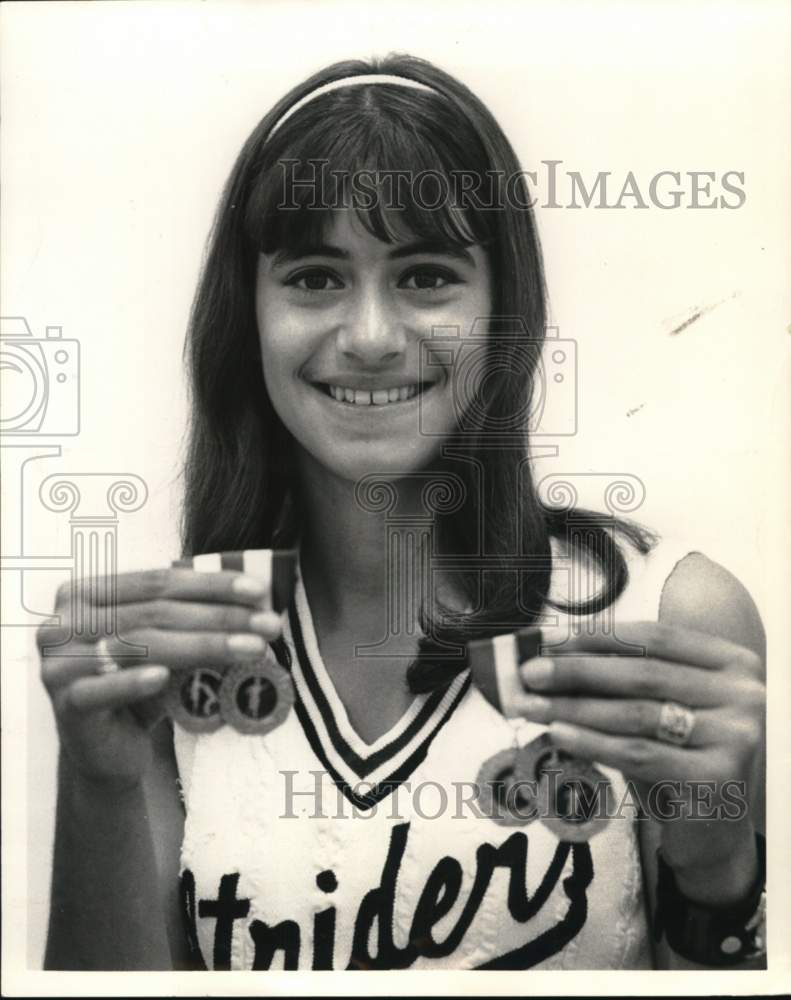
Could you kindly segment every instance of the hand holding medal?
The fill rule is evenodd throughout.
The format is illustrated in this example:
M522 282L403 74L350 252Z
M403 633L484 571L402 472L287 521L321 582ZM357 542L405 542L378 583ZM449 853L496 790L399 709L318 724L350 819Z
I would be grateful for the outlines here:
M108 788L133 786L145 773L154 752L150 732L159 720L171 713L192 731L208 732L227 722L246 733L268 731L286 717L293 696L289 674L275 661L271 644L276 643L282 630L281 613L291 600L296 576L296 553L289 551L251 550L245 552L202 555L174 566L71 579L58 587L53 617L40 626L36 636L41 662L41 676L55 713L62 751L75 775Z
M548 643L551 632L534 628L468 644L468 656L473 676L487 699L507 717L523 717L545 727L544 752L553 752L561 771L553 797L539 779L537 816L566 840L600 830L599 796L608 794L603 773L587 760L617 769L644 793L667 785L673 800L657 795L658 809L651 809L662 822L662 851L669 864L684 870L704 869L719 857L755 853L748 807L758 790L754 775L760 758L765 697L761 658L747 648L704 632L652 622L622 622L616 635L602 632L565 637L562 646ZM538 741L514 751L513 774L547 769ZM690 790L703 782L712 789L705 803L707 822L696 822ZM733 788L747 789L741 794L741 814L734 815ZM591 820L585 818L589 793L597 809ZM672 813L673 803L687 809ZM573 784L582 792L568 794Z

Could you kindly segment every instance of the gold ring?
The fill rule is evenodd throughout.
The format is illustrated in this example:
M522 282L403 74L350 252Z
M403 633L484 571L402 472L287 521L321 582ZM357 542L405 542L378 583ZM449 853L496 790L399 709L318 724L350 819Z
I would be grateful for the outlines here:
M102 637L97 644L96 649L97 662L94 668L94 674L101 676L114 673L120 670L120 666L112 657L108 651L106 638Z
M695 724L695 714L693 710L683 705L671 701L667 701L662 704L656 729L656 736L658 740L677 745L684 745L688 743Z

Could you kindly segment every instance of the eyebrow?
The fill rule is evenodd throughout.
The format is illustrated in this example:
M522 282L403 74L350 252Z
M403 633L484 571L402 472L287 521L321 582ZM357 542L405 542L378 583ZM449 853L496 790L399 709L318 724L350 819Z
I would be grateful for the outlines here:
M476 264L472 255L463 245L453 243L424 240L407 244L400 245L389 253L389 259L396 260L422 254L444 256L459 260L474 268ZM273 267L277 267L309 257L318 256L347 260L351 258L351 253L335 245L322 243L303 247L297 250L283 248L274 255Z

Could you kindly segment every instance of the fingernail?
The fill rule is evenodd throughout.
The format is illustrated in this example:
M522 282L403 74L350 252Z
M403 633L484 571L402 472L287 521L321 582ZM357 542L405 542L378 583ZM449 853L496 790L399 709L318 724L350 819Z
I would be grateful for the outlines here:
M259 578L247 575L242 575L233 580L232 589L238 593L253 596L262 596L267 592L268 588Z
M577 736L577 731L573 726L559 722L552 722L549 727L549 733L550 737L559 742L568 744L574 742Z
M549 711L551 703L550 700L542 696L533 694L527 694L523 700L523 713L529 715L544 716Z
M233 652L241 654L248 654L263 653L265 646L265 642L260 636L247 634L235 634L227 638L227 646Z
M550 685L552 681L554 673L554 663L550 658L544 657L536 657L525 662L521 668L521 674L523 682L529 687L534 687L540 689L544 688Z
M249 626L253 631L260 632L266 635L274 635L279 633L281 629L281 616L274 612L258 612L251 615L249 621Z
M170 673L169 668L159 665L151 665L140 668L139 678L142 683L153 686L164 682L169 677Z

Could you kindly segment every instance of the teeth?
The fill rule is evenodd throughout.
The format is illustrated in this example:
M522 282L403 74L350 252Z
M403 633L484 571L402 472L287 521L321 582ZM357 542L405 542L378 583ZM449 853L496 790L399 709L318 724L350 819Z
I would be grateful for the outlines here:
M351 403L357 405L376 405L380 406L390 403L405 401L415 396L418 391L418 385L412 384L399 387L370 391L353 389L340 386L328 385L330 395L337 401Z

